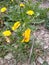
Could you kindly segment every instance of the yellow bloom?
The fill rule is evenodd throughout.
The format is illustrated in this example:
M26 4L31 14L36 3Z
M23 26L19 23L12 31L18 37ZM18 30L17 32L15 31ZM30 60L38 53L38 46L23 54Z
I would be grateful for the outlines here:
M21 35L25 38L20 42L29 42L30 38L30 36L31 30L29 28Z
M32 10L30 10L26 12L26 14L31 15L35 14L34 13L34 11Z
M4 7L0 9L2 10L1 11L2 13L6 11L7 9L8 8Z
M12 28L13 32L15 30L20 26L20 22L18 21L15 23L14 24Z
M11 0L12 3L14 0Z
M20 3L20 7L24 7L25 5L22 3Z
M10 36L11 34L10 30L7 30L3 32L3 35L6 36Z

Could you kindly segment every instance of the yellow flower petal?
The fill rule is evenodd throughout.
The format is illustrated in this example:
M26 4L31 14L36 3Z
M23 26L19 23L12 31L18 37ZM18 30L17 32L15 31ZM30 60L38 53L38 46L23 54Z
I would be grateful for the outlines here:
M22 3L20 3L20 7L24 7L25 5Z
M25 38L21 41L24 42L29 42L30 38L30 36L31 30L29 28L21 35Z
M30 10L26 12L26 14L31 15L35 14L34 13L34 11L32 10Z
M24 38L21 42L23 43L24 42Z
M20 21L18 21L15 23L14 24L12 28L13 31L17 29L20 25Z
M11 34L10 30L7 30L3 32L3 35L6 36L10 36Z
M14 0L11 0L12 3Z
M7 9L8 8L4 7L0 9L2 10L1 11L2 13L6 11Z

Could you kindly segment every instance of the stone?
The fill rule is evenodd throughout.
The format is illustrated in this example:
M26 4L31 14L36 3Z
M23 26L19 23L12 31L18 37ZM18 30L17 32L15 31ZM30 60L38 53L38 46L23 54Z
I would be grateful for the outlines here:
M13 58L13 57L12 53L9 53L3 58L9 60L12 58Z
M3 65L3 60L4 59L0 58L0 65Z
M44 60L40 57L38 57L37 60L39 63L43 64Z
M48 49L48 45L44 45L44 49Z
M16 60L12 58L13 59L8 60L6 59L5 58L3 62L5 63L2 65L16 65Z
M46 59L46 61L48 64L49 65L49 56L47 56Z

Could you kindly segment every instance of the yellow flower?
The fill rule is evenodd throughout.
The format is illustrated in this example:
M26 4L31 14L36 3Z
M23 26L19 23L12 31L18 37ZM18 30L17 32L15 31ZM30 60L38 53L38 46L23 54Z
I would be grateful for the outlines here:
M31 15L35 14L34 13L34 11L32 10L30 10L26 12L26 14Z
M25 5L22 3L20 3L20 7L24 7Z
M20 25L20 21L18 21L15 23L14 24L12 28L13 31L17 29Z
M2 10L1 11L2 13L6 11L7 9L8 8L4 7L0 9Z
M10 30L7 30L3 32L3 35L6 36L10 36L11 34Z
M14 0L11 0L12 3Z
M25 38L20 42L29 42L30 38L30 36L31 30L29 28L21 35Z

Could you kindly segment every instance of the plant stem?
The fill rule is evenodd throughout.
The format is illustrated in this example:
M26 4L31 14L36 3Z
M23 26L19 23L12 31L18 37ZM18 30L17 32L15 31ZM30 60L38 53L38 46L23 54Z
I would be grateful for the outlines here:
M30 65L31 61L32 51L33 53L33 48L35 41L34 42L34 38L33 36L32 44L29 57L28 62L29 65Z

